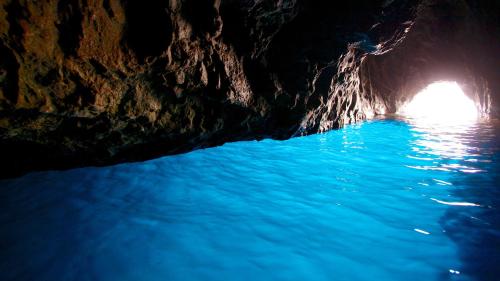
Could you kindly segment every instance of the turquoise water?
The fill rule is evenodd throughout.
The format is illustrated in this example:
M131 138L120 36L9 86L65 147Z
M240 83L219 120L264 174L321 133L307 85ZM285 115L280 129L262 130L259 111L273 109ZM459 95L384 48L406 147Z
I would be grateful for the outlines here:
M500 207L499 130L491 123L444 128L398 120L376 120L321 134L281 141L241 142L140 163L125 164L109 167L32 173L19 178L0 181L0 280L333 280L500 280Z

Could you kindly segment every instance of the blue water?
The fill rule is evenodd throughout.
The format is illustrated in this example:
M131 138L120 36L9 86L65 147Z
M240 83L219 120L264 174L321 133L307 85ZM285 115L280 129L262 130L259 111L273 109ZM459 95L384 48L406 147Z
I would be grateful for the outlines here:
M0 181L0 280L338 280L500 280L500 149L498 126L488 122L465 126L442 128L399 120L378 120L350 126L337 131L282 141L239 142L145 162L103 167L32 173L19 178Z

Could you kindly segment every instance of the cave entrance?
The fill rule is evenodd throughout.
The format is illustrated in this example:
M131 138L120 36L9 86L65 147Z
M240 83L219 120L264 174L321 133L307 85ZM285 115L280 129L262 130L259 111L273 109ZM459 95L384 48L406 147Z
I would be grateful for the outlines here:
M447 123L467 121L475 121L478 117L478 110L474 102L468 97L465 94L457 82L451 81L439 81L430 84L421 91L415 95L411 101L402 107L400 113L411 118L441 123Z

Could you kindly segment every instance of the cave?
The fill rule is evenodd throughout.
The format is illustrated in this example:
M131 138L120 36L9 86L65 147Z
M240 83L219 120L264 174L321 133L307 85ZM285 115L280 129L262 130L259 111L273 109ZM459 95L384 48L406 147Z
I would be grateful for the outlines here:
M0 280L500 280L500 104L500 4L499 0L359 0L346 1L298 0L105 0L39 1L7 0L0 2L0 201Z

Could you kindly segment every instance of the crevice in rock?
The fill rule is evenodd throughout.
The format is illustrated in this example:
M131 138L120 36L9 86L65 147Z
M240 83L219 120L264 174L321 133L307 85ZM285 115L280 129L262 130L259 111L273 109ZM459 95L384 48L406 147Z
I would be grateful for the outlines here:
M106 67L97 60L92 58L92 59L89 60L89 62L95 70L96 74L101 75L103 75L107 73L107 71Z
M58 43L64 53L69 56L75 55L79 47L81 38L83 33L82 24L83 17L82 12L82 7L86 7L86 0L60 0L57 7L58 11L59 19L59 23L56 25L59 33Z
M274 99L274 95L277 90L268 69L257 61L252 60L248 58L243 58L243 68L247 76L249 83L250 87L254 93L259 93L266 101L270 102Z
M314 109L319 107L326 102L331 84L333 78L337 71L336 67L332 66L328 66L323 69L319 72L318 78L315 80L314 87L315 90L308 103L308 109Z
M40 73L35 76L35 80L43 86L50 86L58 77L58 71L55 69L51 69L44 73Z
M218 12L214 5L214 0L184 0L182 7L182 13L185 19L190 22L193 28L194 33L202 35L205 33L214 34L219 28L218 16Z
M109 2L113 0L103 0L103 7L107 13L109 17L110 18L114 18L115 15L113 10L110 4L111 3Z
M239 4L235 1L231 1L226 3L220 7L220 15L223 21L222 36L223 40L228 44L234 47L236 52L240 57L250 52L253 43L251 42L247 25L245 24L246 16L244 10L240 9Z
M22 41L24 35L24 31L20 23L20 21L26 18L26 10L21 5L18 1L11 1L9 5L6 5L5 9L7 13L7 20L9 24L9 28L8 33L11 40L9 40L20 52L24 51L24 47Z
M19 91L18 80L19 79L18 75L19 65L12 51L0 41L0 84L4 96L10 103L15 104L17 100Z
M136 56L141 64L148 57L160 56L167 48L171 42L173 29L171 20L167 12L168 6L168 1L156 0L140 1L130 0L125 3L127 23L125 29L124 40L126 44Z
M70 75L70 85L72 85L72 88L64 100L64 105L76 105L77 107L84 108L94 104L96 96L95 95L90 88L86 87L79 77L75 75ZM72 108L68 106L67 110L72 110Z

